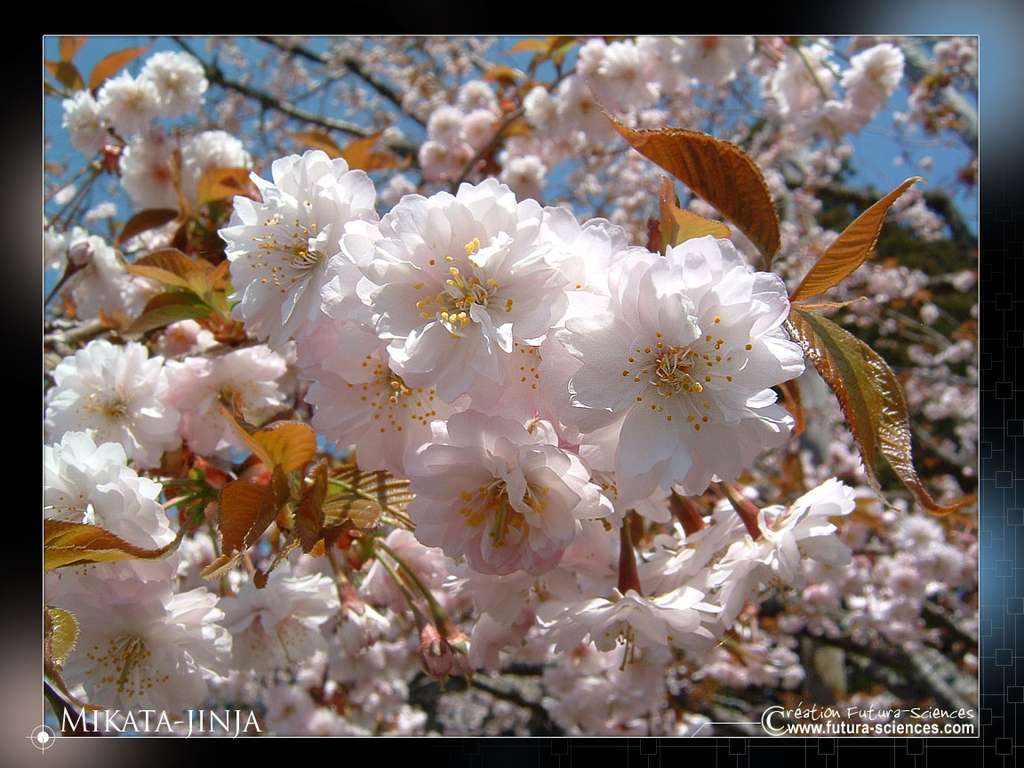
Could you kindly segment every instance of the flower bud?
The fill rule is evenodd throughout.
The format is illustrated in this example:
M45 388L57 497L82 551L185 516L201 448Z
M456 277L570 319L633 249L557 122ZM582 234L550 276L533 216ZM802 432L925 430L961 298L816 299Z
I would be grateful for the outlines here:
M425 624L421 631L419 651L424 670L433 677L439 678L447 676L452 670L454 663L454 655L451 647L433 624Z
M105 171L109 173L116 174L119 168L119 159L122 152L122 147L114 143L106 143L102 149L102 164Z
M93 261L94 253L94 249L92 244L89 239L83 239L70 247L68 251L68 258L70 263L77 269L83 268Z
M688 498L673 491L670 497L670 509L682 525L685 533L689 536L705 528L706 524L700 512L694 503Z

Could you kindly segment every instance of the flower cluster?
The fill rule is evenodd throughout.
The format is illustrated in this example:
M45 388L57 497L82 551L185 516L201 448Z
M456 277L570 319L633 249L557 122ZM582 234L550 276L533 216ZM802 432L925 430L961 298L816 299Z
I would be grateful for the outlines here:
M76 149L86 154L96 153L104 146L111 130L125 139L143 132L156 117L172 118L195 112L202 104L208 85L203 67L193 56L179 52L160 52L149 56L137 77L125 71L105 82L95 97L87 90L78 91L63 102L64 124Z
M162 52L62 101L67 137L145 222L103 237L84 228L118 215L109 200L87 208L73 182L57 191L44 219L44 265L59 270L62 307L47 329L44 512L47 537L110 535L102 556L82 550L46 573L46 606L75 617L75 647L54 665L61 695L78 704L181 713L216 701L254 710L264 731L298 735L525 733L710 735L715 689L794 690L828 680L838 701L859 702L875 688L848 693L844 669L827 671L828 646L937 652L974 664L969 625L976 592L977 540L959 516L930 520L900 498L883 508L846 418L798 344L790 291L836 238L837 209L865 201L839 182L853 157L853 142L904 85L911 96L904 125L947 117L931 84L909 81L921 53L894 38L642 37L531 40L529 72L480 66L494 40L334 40L323 53L297 38L263 37L258 43L283 55L262 79L233 78L251 54L228 37L211 40L216 66L187 53ZM918 254L904 265L870 258L829 294L826 312L890 359L905 363L906 408L934 468L927 482L941 502L965 495L976 485L976 310L964 304L978 273L943 250L941 271ZM760 168L779 214L781 246L768 271L757 246L707 202L691 196L676 214L701 217L701 234L664 238L669 207L650 162L623 144L606 112L628 127L697 126L742 145ZM967 233L913 189L888 214L906 243L944 246ZM359 120L329 134L292 131L306 93L337 100L336 85ZM976 76L976 49L954 39L931 47L935 67L961 85ZM431 679L477 675L496 685L436 691ZM310 75L316 65L355 73L370 91ZM729 117L756 100L760 124ZM530 676L529 696L507 682L521 674ZM356 137L351 149L330 146L345 131ZM318 147L289 155L296 141ZM243 109L258 92L259 113ZM404 126L423 126L413 143Z

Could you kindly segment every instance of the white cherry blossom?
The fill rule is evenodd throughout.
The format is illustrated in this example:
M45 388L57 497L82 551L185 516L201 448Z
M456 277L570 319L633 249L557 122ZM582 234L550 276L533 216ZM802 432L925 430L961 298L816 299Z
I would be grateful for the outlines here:
M148 80L154 84L159 96L158 113L164 117L174 117L194 112L201 106L208 84L201 64L192 56L184 52L172 51L156 52L147 59L140 74L140 78Z
M182 436L191 450L202 455L229 457L232 449L244 449L245 445L234 426L223 413L222 406L229 409L238 408L247 422L260 424L286 406L283 395L276 382L285 374L287 366L284 359L263 344L231 351L217 357L189 357L182 361L168 361L166 365L168 384L167 402L180 411L182 418L180 428Z
M615 470L621 500L647 497L657 485L679 484L687 493L702 493L713 479L733 480L765 450L780 445L788 436L793 420L779 404L771 387L803 372L803 354L781 327L789 309L785 284L774 274L752 272L729 242L706 237L685 241L662 256L638 252L618 261L608 277L610 295L605 313L568 319L557 337L583 364L569 382L570 404L563 419L580 427L583 447L606 457L593 468Z
M311 150L301 156L293 155L274 161L271 182L253 174L252 178L262 197L262 203L237 196L230 225L219 232L227 244L226 253L231 263L232 299L238 301L232 316L244 322L248 331L277 350L304 325L316 320L320 314L320 289L325 281L327 261L337 252L340 236L355 222L375 222L374 193L373 183L363 171L351 171L343 159L331 160L323 151Z
M54 370L56 385L48 394L45 421L48 438L57 441L68 431L89 431L98 443L113 442L120 443L131 461L139 468L157 467L163 452L179 445L177 430L180 416L177 410L167 403L167 376L161 356L150 358L145 347L135 341L118 347L103 339L93 341L73 355L64 359Z
M127 598L99 583L93 583L83 578L75 601L64 606L73 611L80 628L75 650L69 657L63 670L67 678L83 685L89 701L105 707L138 710L146 708L178 715L202 702L208 691L208 681L226 672L231 636L218 622L223 618L216 595L201 587L188 592L174 594L165 584L154 582Z
M601 651L610 651L623 643L641 648L659 649L669 646L684 648L705 648L714 642L714 635L704 624L718 609L703 601L704 594L688 585L663 595L647 598L630 589L624 595L616 588L610 598L597 598L576 604L546 603L537 608L542 625L553 626L552 634L556 642L556 650L568 650L587 638Z
M581 529L580 521L609 516L612 505L589 479L587 470L576 456L559 449L552 427L543 421L531 425L532 433L515 421L464 411L434 425L434 438L406 460L415 498L407 511L416 524L416 536L424 545L440 547L450 557L465 556L471 568L482 573L507 574L520 569L537 575L553 568Z
M509 188L490 178L478 185L463 184L455 196L442 191L429 198L407 195L380 223L381 239L372 244L359 235L346 235L342 244L376 287L366 300L376 317L376 332L388 344L389 365L411 387L435 387L440 398L450 403L466 393L481 401L493 400L504 380L503 358L512 355L515 343L538 346L566 308L566 276L555 265L554 244L540 238L542 209L534 200L518 202ZM372 251L372 258L358 256Z
M81 152L88 155L94 154L100 150L108 137L108 133L103 111L98 101L86 90L76 91L70 98L62 100L63 117L61 125L69 131L71 144Z
M728 82L735 76L736 72L751 56L754 49L753 38L746 36L705 36L703 37L689 37L682 40L679 46L679 65L685 73L704 84L715 86Z
M160 104L160 96L156 85L149 79L133 77L127 70L105 81L98 93L98 103L101 112L109 121L118 134L127 139L132 135L145 130L156 115Z
M223 624L232 634L232 663L236 669L268 673L278 668L291 669L305 662L318 651L326 653L327 644L320 627L338 609L338 600L332 580L319 574L292 576L287 561L272 572L263 588L256 588L250 580L235 596L222 602L225 613Z

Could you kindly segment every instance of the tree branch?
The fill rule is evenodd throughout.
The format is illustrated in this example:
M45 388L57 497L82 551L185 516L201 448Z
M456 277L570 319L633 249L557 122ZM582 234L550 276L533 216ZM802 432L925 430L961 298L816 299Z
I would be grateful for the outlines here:
M542 703L529 700L517 690L497 687L475 675L471 684L464 677L454 677L447 679L443 693L460 693L475 689L482 691L497 699L508 702L530 711L530 735L564 735L564 731L552 721L549 714ZM442 690L438 682L421 672L410 686L411 699L418 700L428 712L428 723L436 723L436 708Z
M978 638L973 634L959 625L955 619L942 607L936 603L926 600L923 605L923 611L926 623L944 628L960 640L973 647L978 647Z
M504 132L512 123L523 115L526 111L522 106L508 114L496 130L491 140L477 151L466 164L457 178L449 184L453 191L457 189L481 159L485 157L493 151L500 141Z
M978 117L976 111L954 87L946 86L940 92L941 100L963 120L964 127L956 131L961 137L969 149L976 152L978 145ZM910 80L915 83L927 76L934 70L934 63L915 40L908 38L899 43L905 57L907 73Z
M335 130L365 139L375 133L373 129L347 121L320 116L300 108L267 92L229 78L217 65L208 63L199 58L181 38L172 37L178 45L197 59L203 66L206 78L211 82L255 100L262 106L276 111L304 122L329 130ZM404 141L388 142L389 148L397 154L415 159L416 149L411 143Z
M418 117L410 112L403 106L401 96L390 86L367 73L360 62L354 58L345 56L337 60L346 68L375 90L379 94L390 102L404 114L421 126L425 123ZM258 36L257 39L282 51L289 53L330 68L333 63L331 59L307 48L299 44L289 46L269 36Z
M99 319L94 319L78 323L66 330L60 330L54 329L55 332L45 334L43 340L44 348L53 349L63 356L74 354L75 347L81 342L89 340L113 330Z
M942 680L935 668L934 659L927 658L934 654L942 655L933 648L926 647L916 651L905 650L901 648L886 650L870 648L843 637L835 638L813 635L805 632L802 636L820 644L831 645L860 656L898 673L906 679L914 682L921 687L922 692L934 699L943 706L957 710L965 705L957 693L946 681Z

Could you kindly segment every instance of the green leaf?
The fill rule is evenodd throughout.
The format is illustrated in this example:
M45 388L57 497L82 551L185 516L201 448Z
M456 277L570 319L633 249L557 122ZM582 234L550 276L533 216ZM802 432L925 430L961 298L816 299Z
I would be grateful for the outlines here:
M237 168L220 167L207 170L200 179L197 185L197 197L199 205L237 196L246 196L254 199L258 197L258 191L250 177L251 170L244 168Z
M129 273L154 280L171 287L184 289L193 293L207 305L214 309L217 305L214 296L213 284L223 276L223 270L214 267L206 260L190 257L176 248L165 248L150 253L137 259L126 267Z
M382 512L398 517L405 517L404 511L413 498L409 481L397 478L385 471L366 472L362 470L350 463L330 477L330 484L341 488L341 493L331 496L323 505L326 524L334 525L348 521L361 530L366 530L376 525Z
M662 251L667 246L674 246L691 239L710 235L718 239L727 239L731 236L728 226L720 222L704 218L687 210L679 208L673 182L668 177L664 177L659 199L660 207L660 243Z
M894 374L882 357L867 345L834 323L815 313L802 310L794 304L787 325L789 332L836 395L858 447L871 484L879 492L879 453L884 457L906 488L911 492L922 507L935 514L946 514L974 501L973 497L961 498L948 505L939 504L929 494L918 477L913 465L908 412L902 389Z
M271 426L256 433L252 436L262 447L271 461L271 466L280 467L286 472L292 472L303 468L312 459L316 452L316 432L307 424L296 421L277 422Z
M148 253L136 259L134 264L158 267L183 278L192 272L209 272L214 269L213 265L204 259L194 258L175 248L163 248Z
M316 451L316 432L307 424L297 421L284 421L276 423L267 428L251 433L239 422L233 411L222 404L221 411L235 429L238 435L262 463L268 467L281 467L286 473L303 468L313 457Z
M295 513L295 533L301 544L303 553L309 553L323 536L324 516L323 505L327 491L327 465L325 461L316 465L311 475L312 483L306 487Z
M140 335L182 320L204 318L212 315L212 310L192 294L179 291L159 295L150 300L143 312L129 327L121 332L125 335Z
M311 129L306 131L286 132L289 137L304 146L324 151L331 158L336 158L341 157L342 151L328 133L318 130Z
M551 48L551 38L542 39L536 38L534 39L525 39L518 42L509 49L509 53L525 52L540 53L548 53Z
M46 571L67 566L135 559L158 559L177 547L178 540L165 547L154 549L138 547L95 525L48 519L44 519L44 566Z
M50 606L45 606L45 652L46 658L58 666L62 666L74 648L79 634L78 622L71 613L63 609Z
M62 61L70 62L88 39L84 36L61 36L59 39L59 54Z
M493 81L505 84L514 84L518 81L523 81L528 79L526 74L516 68L503 65L495 65L486 70L483 75L483 79L487 81Z
M346 160L350 170L358 170L371 171L402 166L405 161L390 152L374 150L374 148L383 132L378 132L369 136L353 140L341 150L340 157Z
M146 51L149 46L143 46L120 50L110 54L97 63L90 76L89 86L91 90L99 88L106 79L116 74L119 70Z
M236 480L226 485L221 492L219 507L219 528L221 539L222 555L206 567L200 574L205 578L216 577L225 571L250 547L256 542L274 520L283 504L289 499L290 491L287 477L280 467L275 467L270 483L263 485L243 480Z

